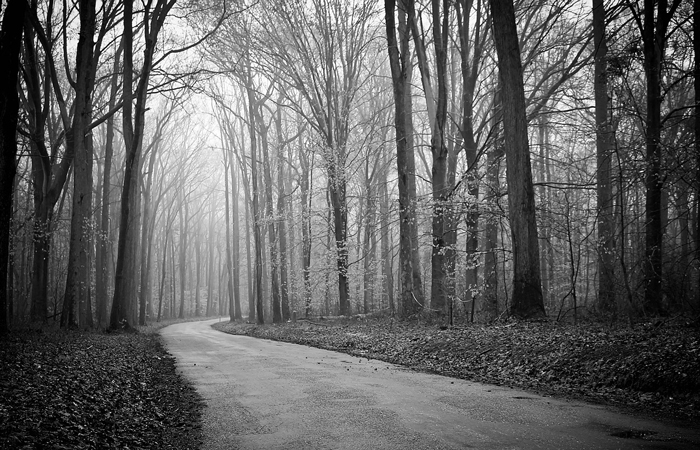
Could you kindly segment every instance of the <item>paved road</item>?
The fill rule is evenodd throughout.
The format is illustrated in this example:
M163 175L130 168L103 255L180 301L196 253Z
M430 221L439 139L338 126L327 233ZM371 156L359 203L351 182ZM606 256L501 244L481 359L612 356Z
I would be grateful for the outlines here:
M683 449L700 448L700 431L677 428L608 411L602 407L556 400L526 392L411 371L376 360L361 359L344 354L296 345L225 334L209 327L214 321L175 324L165 328L161 332L180 369L194 384L206 401L204 420L205 449L402 449L644 449ZM614 436L645 434L645 439L633 439Z

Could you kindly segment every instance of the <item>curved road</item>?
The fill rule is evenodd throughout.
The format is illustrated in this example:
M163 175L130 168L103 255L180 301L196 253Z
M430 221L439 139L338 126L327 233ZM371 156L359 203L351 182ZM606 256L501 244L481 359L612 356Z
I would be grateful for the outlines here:
M207 406L203 414L205 449L466 449L683 449L700 448L700 432L666 425L608 411L603 407L542 397L531 393L410 371L396 365L303 346L227 334L211 329L213 321L174 324L161 330L168 349L176 357L178 366L205 399Z

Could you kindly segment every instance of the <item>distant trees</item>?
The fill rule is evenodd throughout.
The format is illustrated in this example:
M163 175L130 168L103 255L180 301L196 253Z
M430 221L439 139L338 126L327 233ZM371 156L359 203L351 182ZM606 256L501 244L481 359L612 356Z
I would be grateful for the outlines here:
M397 314L402 317L434 314L445 324L458 320L491 321L508 316L577 320L583 313L635 321L640 317L692 311L700 297L699 237L700 161L697 157L697 7L679 0L656 3L580 2L385 0L382 11L375 2L326 0L232 4L221 0L183 4L160 0L136 6L132 1L8 2L3 12L3 65L1 190L0 285L3 323L60 321L64 327L126 327L156 319L219 313L236 320L284 322L300 315Z

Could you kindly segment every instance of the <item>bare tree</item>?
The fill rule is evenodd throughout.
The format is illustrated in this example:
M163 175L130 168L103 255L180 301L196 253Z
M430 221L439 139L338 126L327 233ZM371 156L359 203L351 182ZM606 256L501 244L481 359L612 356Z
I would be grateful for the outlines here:
M17 90L19 67L19 60L26 4L24 0L9 0L5 10L0 31L0 60L4 62L0 74L0 335L8 331L8 313L7 289L10 235L13 198L13 190L16 171L16 160L17 148L16 133L19 110L19 94Z
M132 94L134 64L133 63L133 44L134 32L132 20L133 10L133 0L126 0L124 4L124 84L123 117L124 139L127 147L121 202L120 228L117 256L114 297L110 322L110 328L115 329L120 327L124 321L130 326L130 312L132 308L132 296L135 292L132 283L135 276L136 256L135 247L138 225L134 219L138 211L137 194L145 112L146 108L147 91L155 53L158 35L170 10L175 5L175 0L158 0L153 6L149 3L143 12L143 19L145 43L143 64L136 91ZM136 100L135 108L133 104L134 96Z
M366 75L363 71L364 58L375 29L371 20L376 12L373 2L365 0L350 3L337 0L313 0L307 10L301 10L295 5L277 4L265 25L265 42L268 48L262 50L274 66L273 71L279 74L282 83L300 93L306 105L293 104L296 110L305 117L323 141L323 156L327 172L329 191L333 213L333 226L337 256L338 289L340 314L350 313L349 293L347 228L348 212L346 195L347 183L348 141L352 108L363 79Z
M669 24L677 9L681 4L682 0L672 0L670 4L667 0L662 0L657 3L649 0L644 2L643 16L637 13L635 7L630 7L642 37L644 58L644 69L646 77L646 160L647 166L645 182L646 191L645 260L644 270L645 286L645 307L648 313L654 315L662 313L663 246L662 195L663 180L661 170L663 157L661 141L661 108L663 97L661 86L662 67L669 29Z
M398 175L400 228L399 232L400 246L400 286L402 311L404 315L410 315L421 310L424 305L424 299L418 251L417 232L417 224L415 210L416 193L411 96L411 82L412 62L410 58L409 40L410 36L407 23L407 0L402 0L398 10L398 31L400 44L397 40L396 9L396 0L387 0L385 4L386 26L390 67L391 69L395 109L395 136L397 148L397 163Z
M514 9L512 0L490 0L503 100L503 117L506 154L509 208L509 213L513 251L513 287L511 299L511 312L514 316L525 318L544 316L545 312L541 286L539 248L534 196L528 139L523 80Z
M607 64L608 52L605 34L606 12L603 0L593 0L594 66L595 70L594 87L595 98L597 177L598 241L598 307L605 312L613 310L615 306L614 249L614 226L612 182L611 175L612 141L612 129L608 112L608 97Z

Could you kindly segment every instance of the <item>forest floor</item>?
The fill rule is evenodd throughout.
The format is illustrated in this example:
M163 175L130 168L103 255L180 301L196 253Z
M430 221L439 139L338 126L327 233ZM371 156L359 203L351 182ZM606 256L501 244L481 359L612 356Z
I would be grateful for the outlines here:
M397 321L390 318L357 318L351 319L316 320L263 326L224 322L213 327L226 332L300 344L338 351L360 357L382 360L426 372L533 391L541 394L608 405L627 413L696 426L700 423L700 322L674 320L637 325L633 328L604 326L600 324L564 325L547 322L516 322L487 325L466 324L462 326L446 327L419 321Z
M424 321L399 321L388 318L303 320L293 323L260 326L249 324L222 322L213 327L227 332L308 345L403 365L416 370L534 391L542 394L606 404L631 413L690 424L700 424L700 322L671 321L641 324L632 329L589 324L579 326L521 322L443 327ZM182 449L199 448L202 439L201 424L203 401L189 383L177 372L174 359L166 351L156 330L170 323L163 323L134 332L106 333L53 330L17 331L0 338L0 449L31 448L143 448Z
M133 449L197 449L201 442L201 413L204 403L194 389L176 370L174 358L166 352L157 330L173 321L149 327L140 327L138 331L111 333L68 331L52 329L16 331L0 338L0 449L92 449L96 448Z

